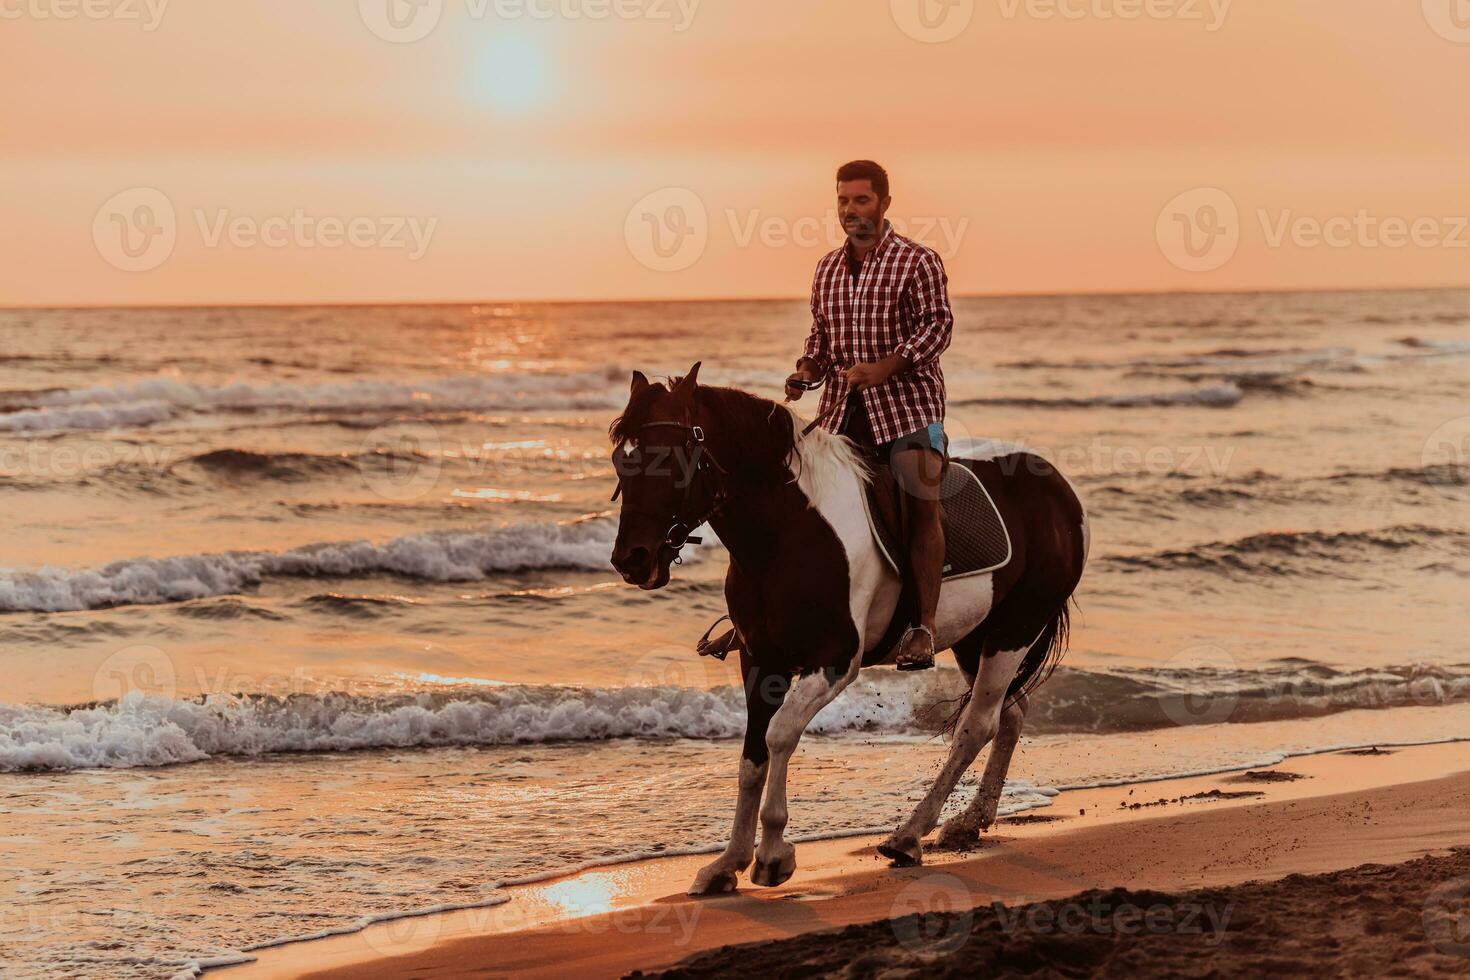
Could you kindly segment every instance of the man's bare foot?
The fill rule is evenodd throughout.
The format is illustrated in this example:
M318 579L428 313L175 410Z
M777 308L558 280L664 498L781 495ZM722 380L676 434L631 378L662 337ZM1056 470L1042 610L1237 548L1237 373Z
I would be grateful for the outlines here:
M930 669L935 666L935 655L933 633L929 628L921 625L910 629L904 636L895 664L899 671L916 671Z

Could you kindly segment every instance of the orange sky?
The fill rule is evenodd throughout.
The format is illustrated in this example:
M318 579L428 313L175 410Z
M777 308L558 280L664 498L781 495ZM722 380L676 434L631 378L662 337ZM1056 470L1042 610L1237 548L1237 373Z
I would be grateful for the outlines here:
M944 254L954 293L1464 285L1470 272L1470 120L1456 107L1470 68L1470 2L1428 0L550 0L143 0L0 0L4 213L0 305L425 301L805 295L817 257L836 243L824 226L836 164L863 155L883 161L894 178L893 216ZM423 39L390 41L395 24ZM955 37L927 43L925 29Z

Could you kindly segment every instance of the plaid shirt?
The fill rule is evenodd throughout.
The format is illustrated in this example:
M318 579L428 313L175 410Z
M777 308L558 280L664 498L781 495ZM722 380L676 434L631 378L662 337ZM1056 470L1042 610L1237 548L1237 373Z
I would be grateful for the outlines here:
M947 277L940 258L932 249L896 234L885 219L883 237L863 261L856 286L850 273L846 243L819 261L814 278L811 302L813 325L803 356L812 361L826 382L818 416L839 405L822 425L831 432L841 432L849 391L844 370L857 363L875 362L898 352L908 358L913 368L861 393L875 445L886 443L945 419L945 385L938 358L950 344L953 322L946 289Z

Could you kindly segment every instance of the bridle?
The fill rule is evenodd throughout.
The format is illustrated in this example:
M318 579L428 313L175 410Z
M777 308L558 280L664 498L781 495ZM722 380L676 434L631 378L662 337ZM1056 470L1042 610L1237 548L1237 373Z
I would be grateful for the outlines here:
M705 433L702 427L690 423L669 420L648 422L638 427L637 431L658 427L670 427L682 430L687 434L682 449L695 459L695 472L685 482L681 499L674 513L663 544L674 551L673 564L682 564L681 550L687 543L700 544L704 539L692 533L716 514L731 498L717 474L729 474L718 462L705 444ZM716 481L712 506L697 514L691 514L691 503L697 478L706 473ZM623 489L621 473L611 499L616 502ZM662 515L649 515L657 518Z
M716 459L707 446L704 429L686 418L686 421L665 420L648 422L638 427L637 432L656 427L671 427L685 431L686 439L682 449L695 458L695 473L685 484L681 500L674 514L663 544L674 551L673 564L682 565L681 550L687 543L701 544L703 536L695 536L692 532L705 524L733 498L717 475L729 476L728 472ZM711 506L695 516L689 513L691 500L697 478L706 472L715 480L715 489ZM806 436L842 407L839 401L804 428L802 435ZM623 491L621 472L610 500L615 502ZM822 382L804 386L809 391L821 386ZM634 509L635 513L648 513Z

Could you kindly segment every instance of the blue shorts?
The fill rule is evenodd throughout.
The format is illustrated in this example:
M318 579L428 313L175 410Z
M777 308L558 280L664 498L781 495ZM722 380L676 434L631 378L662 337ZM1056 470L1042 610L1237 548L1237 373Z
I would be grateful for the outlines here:
M934 450L942 456L946 455L948 440L941 423L937 422L879 446L878 451L885 457L889 457L895 450L920 448Z

